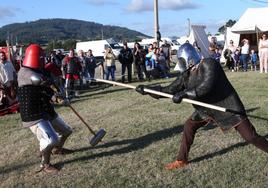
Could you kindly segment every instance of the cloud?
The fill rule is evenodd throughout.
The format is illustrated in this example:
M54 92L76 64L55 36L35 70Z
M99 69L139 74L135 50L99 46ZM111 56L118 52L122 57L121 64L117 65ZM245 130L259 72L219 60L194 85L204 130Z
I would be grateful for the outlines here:
M113 5L118 4L114 1L116 0L86 0L86 3L96 6L111 5Z
M190 9L194 9L199 7L200 5L192 3L191 0L159 0L159 7L164 9L173 10Z
M201 5L193 3L192 4L191 0L159 0L158 3L159 8L169 10L175 10L190 9L194 9L199 7ZM149 11L153 11L153 8L154 4L152 0L131 0L131 2L126 8L127 11L134 12L140 12Z
M1 7L0 5L0 18L11 17L15 16L15 14L18 9L11 7L13 8L9 7Z

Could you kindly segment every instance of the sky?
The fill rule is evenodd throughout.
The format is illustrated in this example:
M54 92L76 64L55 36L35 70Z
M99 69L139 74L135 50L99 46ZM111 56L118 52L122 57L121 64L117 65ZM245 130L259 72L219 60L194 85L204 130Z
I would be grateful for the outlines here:
M14 23L21 23L29 21L35 21L39 19L56 18L60 18L75 19L89 21L107 25L119 26L124 27L138 31L150 36L154 36L154 11L153 13L154 0L0 0L0 27ZM213 34L217 33L219 27L223 26L229 19L238 20L246 10L248 8L268 7L268 0L158 0L159 20L159 24L161 35L166 37L171 36L180 36L187 35L189 22L192 24L201 24L206 26L206 32Z

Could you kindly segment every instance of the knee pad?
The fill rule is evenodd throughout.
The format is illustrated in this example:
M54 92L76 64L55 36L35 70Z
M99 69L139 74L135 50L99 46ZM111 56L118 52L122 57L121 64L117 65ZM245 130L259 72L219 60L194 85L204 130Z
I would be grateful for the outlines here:
M59 139L57 134L53 128L50 122L48 121L43 120L37 124L38 128L38 134L37 136L40 142L40 151L49 150L51 149L59 143Z
M65 137L67 137L72 134L73 131L71 127L59 116L56 117L56 118L51 121L51 123L54 129L61 135Z

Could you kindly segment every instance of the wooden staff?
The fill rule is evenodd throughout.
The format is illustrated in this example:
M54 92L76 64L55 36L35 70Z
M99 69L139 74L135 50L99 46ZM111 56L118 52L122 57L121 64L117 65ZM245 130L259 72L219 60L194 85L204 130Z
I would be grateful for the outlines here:
M221 107L205 103L194 100L183 98L182 101L185 102L196 105L212 109L217 110L223 112L227 112L239 113L229 109L228 109ZM106 80L100 79L95 79L96 81L120 86L132 89L136 89L136 86L131 85L127 84L120 83L113 81ZM145 92L161 96L173 99L173 95L157 91L149 89L144 88L144 90Z

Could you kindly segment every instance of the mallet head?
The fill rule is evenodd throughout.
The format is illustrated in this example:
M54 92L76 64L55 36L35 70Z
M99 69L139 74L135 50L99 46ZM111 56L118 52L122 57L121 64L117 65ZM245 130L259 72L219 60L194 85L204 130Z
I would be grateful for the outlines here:
M106 132L104 129L100 129L97 133L96 131L96 135L90 140L90 144L93 146L97 145L98 143L98 141L99 143L104 136L105 136Z

